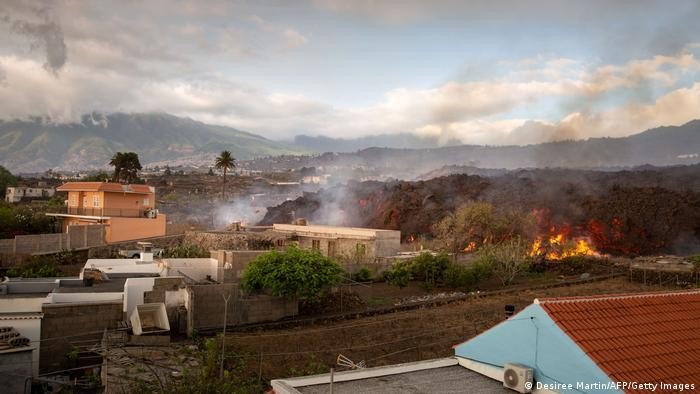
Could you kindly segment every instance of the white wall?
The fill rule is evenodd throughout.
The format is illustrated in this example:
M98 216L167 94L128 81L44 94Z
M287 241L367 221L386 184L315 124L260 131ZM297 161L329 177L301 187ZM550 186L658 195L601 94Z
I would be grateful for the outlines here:
M123 310L126 314L126 316L130 316L137 305L144 304L144 293L148 291L152 291L155 283L155 277L148 277L144 278L129 278L125 281L124 290L124 301Z

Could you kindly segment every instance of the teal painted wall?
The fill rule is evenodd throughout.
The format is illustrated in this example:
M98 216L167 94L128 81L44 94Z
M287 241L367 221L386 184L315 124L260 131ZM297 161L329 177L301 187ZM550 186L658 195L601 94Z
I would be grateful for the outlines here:
M519 313L472 339L455 347L455 355L479 362L501 367L508 363L518 363L533 368L535 381L550 385L556 383L573 384L573 390L562 390L568 392L620 393L620 390L587 390L583 387L577 387L578 382L591 384L595 383L604 384L610 383L608 376L558 327L538 304L532 304Z

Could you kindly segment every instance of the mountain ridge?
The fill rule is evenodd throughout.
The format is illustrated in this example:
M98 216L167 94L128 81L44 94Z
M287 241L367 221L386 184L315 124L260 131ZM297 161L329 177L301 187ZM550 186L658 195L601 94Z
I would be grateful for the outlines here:
M259 156L305 153L302 149L280 142L273 141L259 135L225 126L210 125L188 118L183 118L164 113L115 113L109 114L93 113L82 116L79 122L65 123L53 123L44 118L35 118L0 122L0 164L15 172L40 172L52 168L64 170L86 170L106 167L110 157L117 151L134 151L138 153L143 164L174 159L187 155L217 153L225 149L231 150L236 159L244 160Z

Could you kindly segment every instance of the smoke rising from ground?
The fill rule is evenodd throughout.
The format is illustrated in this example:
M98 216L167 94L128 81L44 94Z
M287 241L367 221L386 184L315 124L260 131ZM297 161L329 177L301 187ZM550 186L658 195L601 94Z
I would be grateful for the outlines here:
M256 225L265 215L267 208L256 206L250 198L240 198L228 203L220 203L213 208L213 224L216 229L224 229L233 222L237 221L245 225Z

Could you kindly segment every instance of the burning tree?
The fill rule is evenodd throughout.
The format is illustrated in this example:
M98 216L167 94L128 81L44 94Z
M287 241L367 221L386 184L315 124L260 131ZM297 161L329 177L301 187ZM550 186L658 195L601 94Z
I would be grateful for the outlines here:
M499 211L493 205L483 202L472 202L460 206L452 213L433 226L433 231L437 238L442 244L444 249L454 253L474 251L485 245L497 243L516 237L530 239L535 232L535 221L533 216L518 210Z

